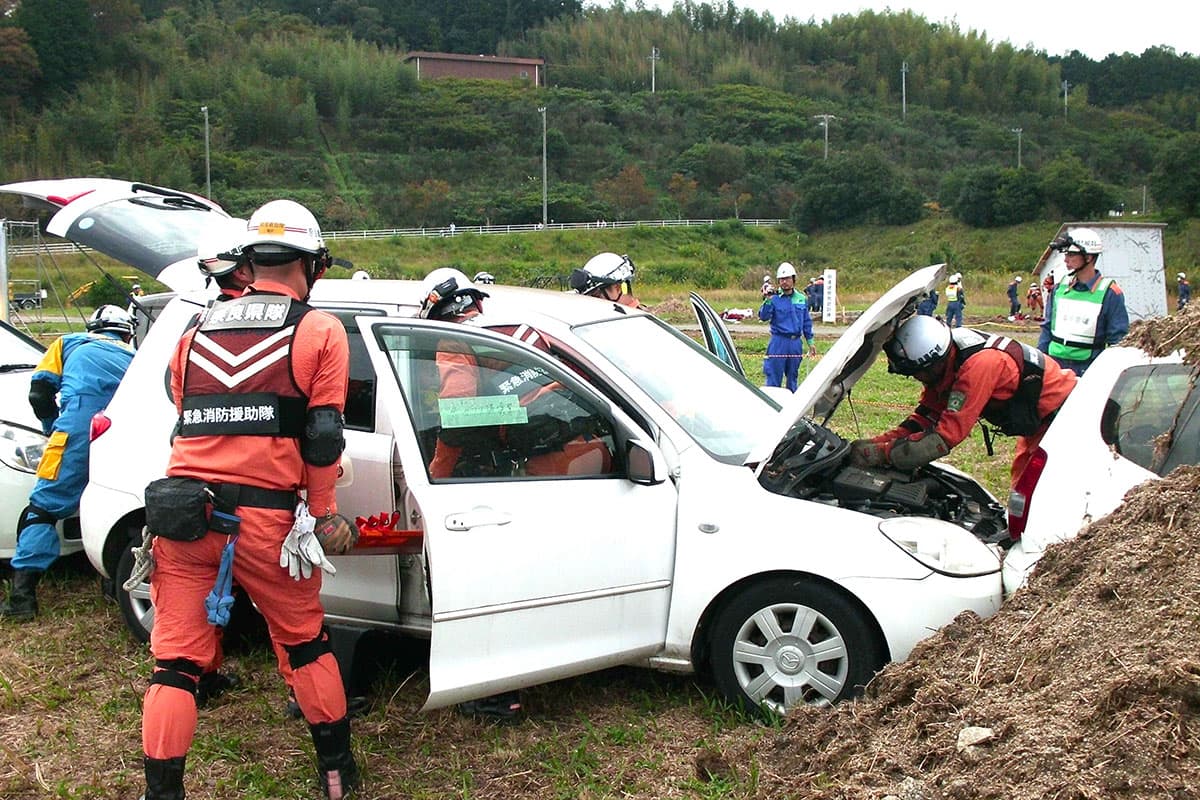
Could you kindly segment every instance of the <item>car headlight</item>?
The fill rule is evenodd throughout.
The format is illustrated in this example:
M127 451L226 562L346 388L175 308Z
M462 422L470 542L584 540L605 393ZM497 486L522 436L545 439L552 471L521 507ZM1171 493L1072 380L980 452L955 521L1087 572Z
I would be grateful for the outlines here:
M0 422L0 462L14 469L35 474L48 438L40 433L7 423Z
M964 529L942 520L917 517L899 517L884 520L879 523L879 530L891 541L923 565L940 573L958 577L968 577L993 573L1000 569L1000 559L996 552Z

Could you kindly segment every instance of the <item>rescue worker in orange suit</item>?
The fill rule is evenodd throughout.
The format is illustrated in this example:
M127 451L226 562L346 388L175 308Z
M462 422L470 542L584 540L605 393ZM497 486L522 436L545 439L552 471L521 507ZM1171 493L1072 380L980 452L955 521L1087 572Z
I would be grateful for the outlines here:
M1075 375L1033 348L1006 337L988 335L966 328L951 329L933 317L915 315L904 321L884 345L890 372L915 377L925 386L915 411L897 427L873 438L854 441L850 447L851 464L866 467L886 465L910 471L944 456L967 437L980 417L1000 429L1003 434L1019 436L1010 474L1011 483L1015 485L1052 419L1078 381Z
M643 308L632 292L632 283L636 268L629 256L608 252L601 252L587 261L583 268L573 270L568 279L569 285L577 293L608 300L620 305L635 308Z
M1041 319L1044 308L1042 289L1038 283L1032 282L1026 293L1026 299L1029 310L1030 316L1036 319Z
M344 444L342 414L348 384L349 352L345 330L336 319L305 304L312 286L330 264L317 221L306 208L290 200L274 200L257 209L248 221L244 248L256 275L244 296L209 306L197 326L184 334L171 361L171 388L180 414L167 471L166 481L189 490L198 482L211 502L197 535L155 536L150 591L157 613L150 644L156 663L144 701L143 736L146 800L182 800L184 765L196 728L195 681L214 659L222 601L233 579L244 588L266 619L271 639L288 652L295 694L312 733L324 797L336 800L347 796L360 779L350 747L350 728L341 673L329 645L320 598L322 572L335 571L326 556L347 553L357 540L357 528L337 512L335 481ZM303 489L306 502L296 504Z

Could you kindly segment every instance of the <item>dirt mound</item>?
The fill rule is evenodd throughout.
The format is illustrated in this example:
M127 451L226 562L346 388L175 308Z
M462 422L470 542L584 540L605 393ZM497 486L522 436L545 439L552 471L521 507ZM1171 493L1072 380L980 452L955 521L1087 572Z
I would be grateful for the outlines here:
M1182 313L1139 321L1132 324L1129 332L1122 344L1139 347L1152 355L1162 356L1182 347L1185 351L1185 362L1190 363L1200 363L1200 311L1200 306L1189 305Z
M807 798L1005 798L1194 798L1200 796L1200 561L1200 467L1181 467L1165 479L1134 488L1115 514L1088 527L1076 539L1048 549L1032 580L989 621L967 613L919 646L908 661L887 667L870 685L865 699L829 710L801 709L790 717L772 752L759 754L771 767L762 782L763 797L794 793Z

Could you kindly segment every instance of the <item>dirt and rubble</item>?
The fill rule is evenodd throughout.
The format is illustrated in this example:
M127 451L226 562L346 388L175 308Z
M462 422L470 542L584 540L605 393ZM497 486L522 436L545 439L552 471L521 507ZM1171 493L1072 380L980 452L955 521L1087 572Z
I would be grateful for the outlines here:
M1188 466L1131 490L1115 513L1086 527L1075 539L1049 548L1029 582L988 621L967 613L920 645L906 662L889 666L871 682L863 699L831 709L802 709L789 717L779 737L755 756L772 767L760 782L758 795L813 798L1002 799L1200 798L1200 467ZM1127 341L1158 355L1183 347L1186 361L1196 364L1200 348L1200 311L1190 308L1186 314L1134 324Z

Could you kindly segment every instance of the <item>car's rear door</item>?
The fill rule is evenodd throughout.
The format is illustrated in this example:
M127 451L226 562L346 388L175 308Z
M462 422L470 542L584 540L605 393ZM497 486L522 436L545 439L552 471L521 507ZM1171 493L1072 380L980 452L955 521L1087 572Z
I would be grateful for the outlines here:
M719 315L697 293L691 292L689 297L708 350L740 375L745 376L745 372L738 355L731 336Z
M641 486L625 477L625 448L634 440L651 452L658 476L666 475L663 458L627 416L551 357L504 336L461 325L446 325L418 319L359 319L379 376L378 391L388 406L407 488L416 507L413 522L424 527L432 607L429 708L648 657L661 648L666 630L674 561L676 490L670 481ZM472 398L441 398L438 353L471 353L482 388ZM439 437L463 443L453 478L432 478L428 467ZM554 406L519 405L504 389L528 381L554 390ZM539 434L550 416L565 424L556 436Z

